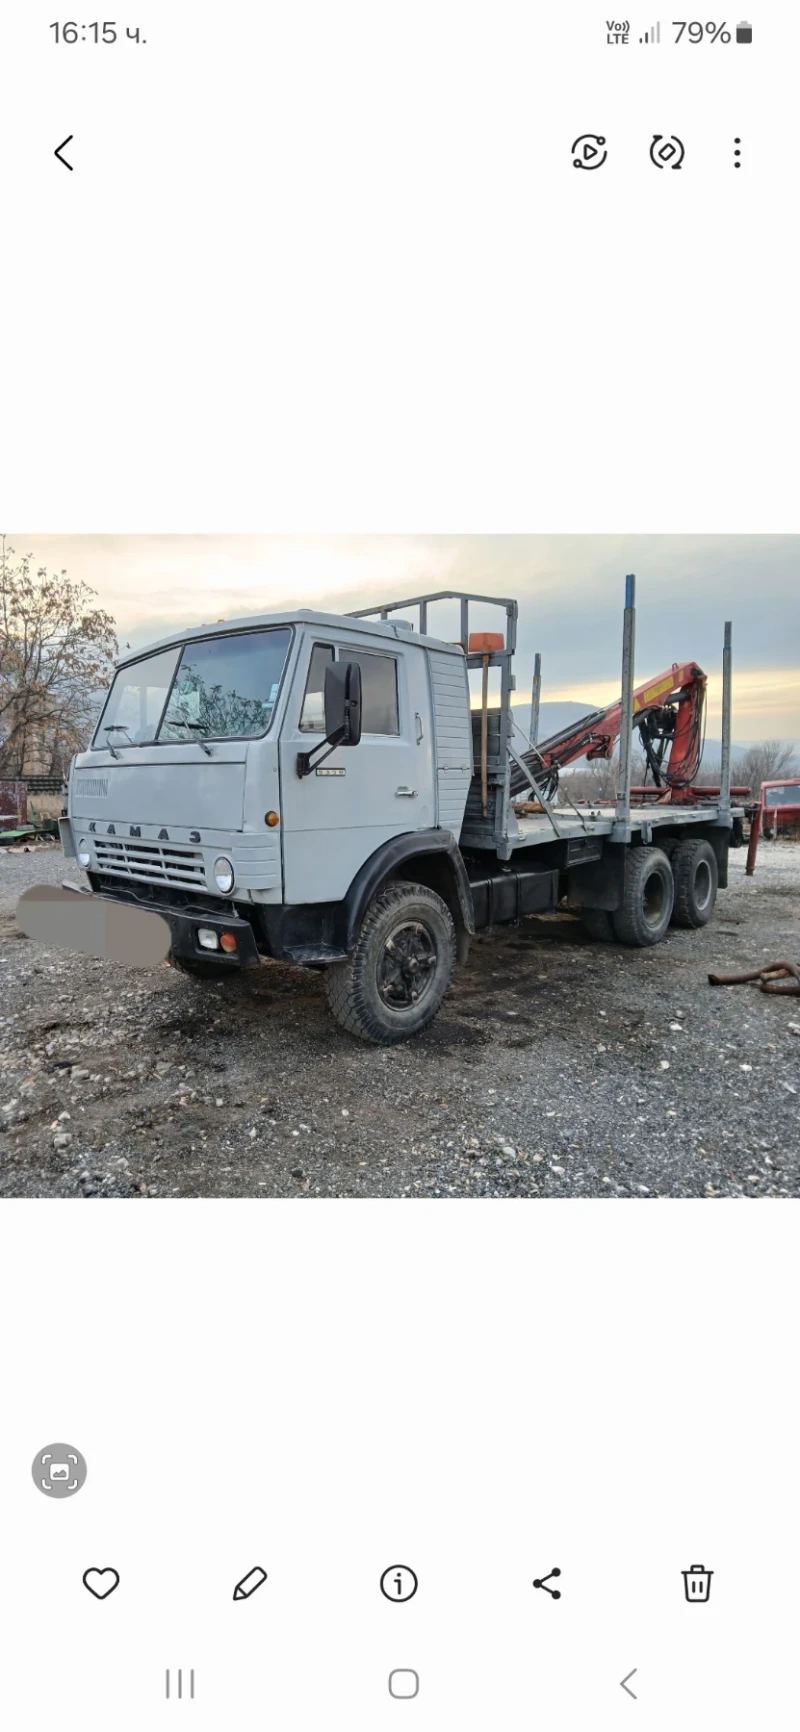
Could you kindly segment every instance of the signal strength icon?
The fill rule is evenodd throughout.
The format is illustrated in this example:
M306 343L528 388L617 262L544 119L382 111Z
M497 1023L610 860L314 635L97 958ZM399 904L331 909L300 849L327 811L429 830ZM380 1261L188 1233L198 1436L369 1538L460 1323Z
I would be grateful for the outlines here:
M660 44L661 39L660 26L660 21L651 26L639 40L641 44Z

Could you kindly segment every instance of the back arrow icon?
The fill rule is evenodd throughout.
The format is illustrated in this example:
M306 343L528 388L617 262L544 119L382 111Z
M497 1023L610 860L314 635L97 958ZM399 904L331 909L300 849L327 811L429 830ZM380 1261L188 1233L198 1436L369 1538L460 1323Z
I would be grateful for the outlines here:
M62 164L72 172L73 166L60 154L71 141L74 135L70 135L55 149L54 154Z
M634 1668L631 1672L628 1673L624 1679L619 1682L621 1686L634 1700L638 1699L635 1693L628 1686L628 1680L633 1677L638 1669Z

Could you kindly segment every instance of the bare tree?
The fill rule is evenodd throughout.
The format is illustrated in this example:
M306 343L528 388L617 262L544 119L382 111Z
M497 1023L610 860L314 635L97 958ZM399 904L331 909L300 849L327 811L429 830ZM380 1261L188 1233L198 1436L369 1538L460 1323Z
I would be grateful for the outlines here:
M611 759L585 759L561 771L559 780L561 804L566 803L565 795L575 803L600 804L615 800L618 767L616 751Z
M755 743L732 760L731 778L734 785L748 786L755 797L762 782L800 774L800 762L792 744L777 739ZM616 748L612 760L582 760L561 772L560 783L562 804L566 792L573 802L597 803L613 801L616 796L618 753ZM718 755L703 760L694 779L694 786L719 787L721 780L721 763ZM652 785L652 778L646 771L646 761L642 753L633 749L631 781L633 785Z
M721 778L721 764L719 756L712 756L708 757L704 755L697 769L692 783L696 786L719 786Z
M798 766L794 745L777 739L769 739L752 745L734 761L734 781L750 785L753 795L757 795L762 782L777 780L797 773Z
M71 580L65 570L51 576L44 567L32 572L32 555L23 555L18 561L3 536L0 551L0 774L18 776L45 765L45 773L63 774L73 752L85 744L101 690L109 684L118 647L111 615L91 605L95 593L84 584Z

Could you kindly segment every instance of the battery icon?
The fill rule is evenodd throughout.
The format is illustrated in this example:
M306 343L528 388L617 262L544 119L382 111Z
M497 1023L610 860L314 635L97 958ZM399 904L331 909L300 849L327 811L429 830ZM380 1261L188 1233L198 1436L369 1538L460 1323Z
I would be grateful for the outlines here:
M736 43L752 43L752 25L745 20L737 25L736 32Z

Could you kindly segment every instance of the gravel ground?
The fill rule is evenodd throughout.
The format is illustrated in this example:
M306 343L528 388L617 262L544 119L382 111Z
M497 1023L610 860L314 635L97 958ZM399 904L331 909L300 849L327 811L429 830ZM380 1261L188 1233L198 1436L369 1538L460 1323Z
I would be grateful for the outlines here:
M593 944L569 916L537 917L476 941L437 1022L411 1044L386 1050L362 1046L329 1021L320 975L276 964L218 987L197 984L166 966L147 973L46 949L20 935L13 913L19 893L31 884L80 877L54 847L0 854L0 1195L15 1196L692 1197L800 1195L800 998L763 996L755 987L711 989L706 975L800 958L800 843L761 846L756 876L746 880L744 849L731 855L731 883L710 926L698 933L676 930L653 951Z

